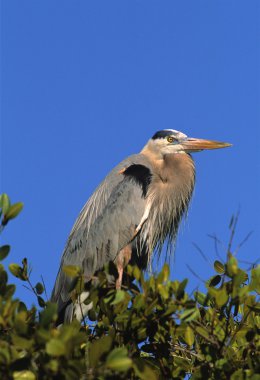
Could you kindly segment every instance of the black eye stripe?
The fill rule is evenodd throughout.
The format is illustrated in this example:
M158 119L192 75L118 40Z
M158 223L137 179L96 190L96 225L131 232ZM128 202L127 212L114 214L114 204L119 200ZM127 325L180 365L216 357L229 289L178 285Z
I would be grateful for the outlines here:
M174 133L173 132L169 130L170 131L166 130L164 130L156 132L152 138L153 140L161 138L167 138L165 137L170 136Z

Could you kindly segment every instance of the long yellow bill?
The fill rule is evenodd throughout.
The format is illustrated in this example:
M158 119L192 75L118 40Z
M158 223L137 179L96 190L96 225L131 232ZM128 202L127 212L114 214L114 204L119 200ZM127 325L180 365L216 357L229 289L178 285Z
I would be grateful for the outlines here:
M208 149L206 150L213 149L217 149L224 148L232 146L232 144L224 142L215 141L202 139L193 138L189 138L182 143L182 144L186 151L196 151L203 150Z

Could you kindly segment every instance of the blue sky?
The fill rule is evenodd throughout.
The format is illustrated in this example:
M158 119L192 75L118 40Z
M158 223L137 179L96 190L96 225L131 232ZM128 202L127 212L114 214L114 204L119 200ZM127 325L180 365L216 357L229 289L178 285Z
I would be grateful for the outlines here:
M259 88L259 2L255 0L247 1L111 1L11 1L1 1L1 190L9 194L13 202L24 201L24 211L18 219L8 225L3 237L3 242L12 244L12 253L7 262L20 262L24 256L28 257L33 269L32 280L35 284L43 274L49 295L56 276L62 251L71 228L82 206L106 174L125 157L140 150L155 131L167 128L179 129L190 136L232 142L233 148L194 154L197 170L197 184L187 220L181 227L174 261L171 266L172 278L182 279L188 277L190 290L203 285L187 268L187 264L203 279L207 279L213 272L211 265L202 259L193 245L195 241L212 263L216 257L213 240L207 234L215 234L223 243L220 253L225 256L224 248L228 241L230 217L240 208L240 215L235 242L235 246L252 230L252 235L238 253L238 259L253 262L259 257L259 189L259 137ZM19 282L17 293L31 303L32 298Z

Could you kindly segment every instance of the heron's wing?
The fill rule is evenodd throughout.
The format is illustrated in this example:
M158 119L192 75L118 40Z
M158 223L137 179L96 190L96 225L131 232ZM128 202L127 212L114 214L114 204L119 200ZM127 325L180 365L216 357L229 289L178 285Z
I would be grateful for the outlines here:
M142 154L134 155L123 161L109 174L93 194L82 210L73 228L62 256L61 265L56 281L52 296L52 300L64 305L69 299L69 295L70 279L66 276L62 270L63 265L78 265L84 269L84 274L90 277L96 270L101 268L107 262L115 259L119 251L129 243L133 237L136 226L138 226L144 213L146 202L146 193L151 176L151 166L148 160ZM125 169L122 175L119 173Z
M122 176L119 172L125 169L132 165L143 165L151 170L151 164L145 156L141 154L136 154L127 158L120 163L108 174L95 191L83 207L78 217L73 226L64 250L64 252L69 249L73 248L77 243L82 232L87 233L92 225L96 220L102 213L107 204L107 202L114 190L122 180Z

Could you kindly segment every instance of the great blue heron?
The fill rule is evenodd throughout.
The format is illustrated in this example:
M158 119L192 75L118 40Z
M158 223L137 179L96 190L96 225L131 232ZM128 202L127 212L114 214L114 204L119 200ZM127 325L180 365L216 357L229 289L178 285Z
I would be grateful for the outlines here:
M59 321L69 321L75 316L80 320L82 316L82 308L78 305L72 304L69 291L71 284L71 279L63 272L62 267L66 265L76 265L82 268L86 282L90 281L95 272L103 267L105 263L111 261L115 263L118 269L117 288L121 286L124 266L131 260L138 265L147 265L154 250L161 251L165 241L171 246L174 242L181 219L187 210L193 191L195 179L195 172L194 163L190 153L196 152L207 149L214 149L227 147L231 144L188 137L179 131L169 129L156 132L140 152L127 158L112 170L95 191L84 206L72 229L63 253L59 270L51 299L58 304ZM89 293L85 292L81 297L79 303L85 301Z

